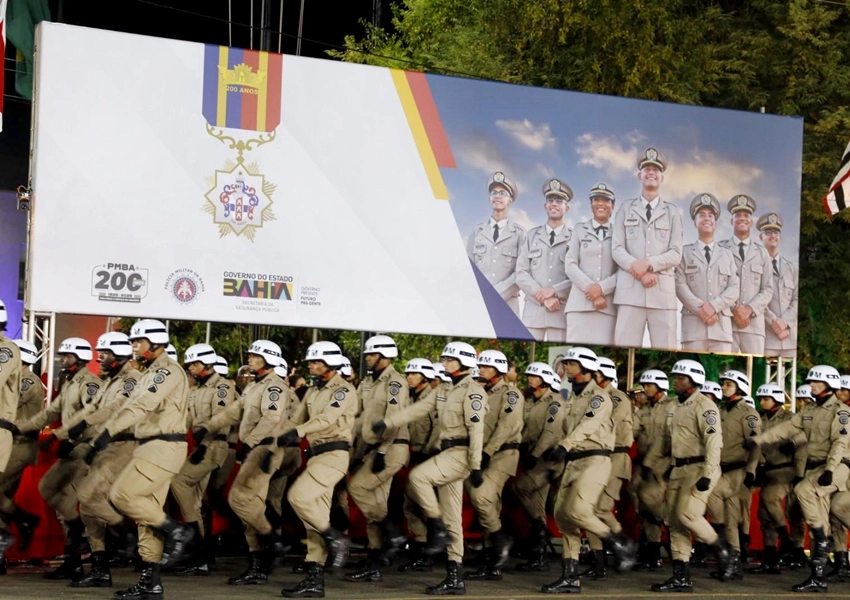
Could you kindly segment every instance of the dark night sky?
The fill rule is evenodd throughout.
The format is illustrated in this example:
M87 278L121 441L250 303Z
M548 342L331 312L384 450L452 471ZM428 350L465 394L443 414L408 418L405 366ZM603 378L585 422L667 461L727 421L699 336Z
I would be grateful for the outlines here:
M228 0L112 0L108 1L70 0L61 0L49 0L52 20L75 25L211 44L228 45ZM363 35L360 19L372 20L373 0L305 0L301 55L327 59L326 49L341 45L346 35ZM0 134L0 189L12 189L26 182L28 169L29 134L31 110L30 103L14 93L14 63L9 60L15 57L14 49L7 46L3 130ZM271 50L287 54L296 54L299 16L301 0L269 0L271 17L266 26L271 32ZM253 47L250 28L252 0L232 0L232 46L259 49L262 0L253 0L254 14ZM283 4L283 36L278 35L281 5ZM384 7L381 21L387 23L389 15Z

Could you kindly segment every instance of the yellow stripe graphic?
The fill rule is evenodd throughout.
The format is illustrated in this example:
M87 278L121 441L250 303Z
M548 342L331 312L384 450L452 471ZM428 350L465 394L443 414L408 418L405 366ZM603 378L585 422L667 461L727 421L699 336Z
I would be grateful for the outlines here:
M226 84L222 81L219 69L218 80L218 97L217 106L216 125L223 128L226 124L227 93ZM219 50L219 67L228 68L228 59L229 55L227 46L221 46Z
M266 125L267 98L268 94L269 80L268 74L269 56L268 52L259 52L259 64L258 71L266 74L265 85L261 85L258 91L257 116L257 124L256 129L261 132L265 131Z

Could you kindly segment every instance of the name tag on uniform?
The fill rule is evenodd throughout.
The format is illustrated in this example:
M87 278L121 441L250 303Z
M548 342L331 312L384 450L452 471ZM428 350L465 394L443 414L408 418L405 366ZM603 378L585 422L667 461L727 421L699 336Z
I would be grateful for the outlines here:
M685 271L687 273L691 273L698 272L699 270L699 265L695 263L692 264L688 263L690 264L686 264Z
M537 258L541 256L542 256L542 249L538 248L537 248L530 250L529 255L530 258Z
M636 225L640 222L638 218L634 217L628 217L625 221L625 225L630 226Z
M483 244L476 244L474 249L474 253L478 254L482 254L486 252L486 246Z
M446 401L446 397L441 396L437 396L436 398L437 402L444 402Z

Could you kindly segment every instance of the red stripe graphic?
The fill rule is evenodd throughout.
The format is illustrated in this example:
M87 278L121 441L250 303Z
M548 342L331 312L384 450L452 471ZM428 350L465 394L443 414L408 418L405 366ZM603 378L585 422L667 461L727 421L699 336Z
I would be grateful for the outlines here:
M283 56L280 54L269 53L268 79L266 107L266 131L271 131L277 127L280 121L281 115L282 66Z
M424 73L412 72L405 72L412 93L438 166L446 168L456 168L456 164L434 100Z
M258 94L259 90L255 88L243 87L241 95L242 108L241 117L241 129L257 130L257 114ZM257 72L259 65L259 51L244 50L243 62L251 67L254 72Z

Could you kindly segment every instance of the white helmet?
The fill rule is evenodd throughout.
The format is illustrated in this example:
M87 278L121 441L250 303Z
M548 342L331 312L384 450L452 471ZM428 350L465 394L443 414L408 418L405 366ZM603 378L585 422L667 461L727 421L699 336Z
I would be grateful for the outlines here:
M132 356L132 345L129 338L126 334L119 332L108 332L101 335L96 342L95 351L111 351L117 357L127 357Z
M746 395L743 399L745 403L746 404L751 407L751 408L756 409L755 401L752 396Z
M643 372L640 378L640 384L647 384L651 383L656 385L660 389L665 391L669 390L669 381L667 376L663 371L656 369L650 369Z
M706 377L704 368L700 363L694 360L686 359L675 362L671 372L675 374L688 376L693 381L695 385L700 386L705 383Z
M473 346L464 342L449 342L444 348L440 358L447 357L455 359L459 361L461 365L469 369L476 367L477 361L477 354Z
M526 376L531 375L540 377L545 385L551 387L554 382L555 374L548 364L541 362L534 362L529 364L524 373Z
M783 390L780 386L774 383L768 383L759 387L756 393L756 397L760 398L764 397L768 397L774 400L778 404L785 404L785 398Z
M13 342L19 347L21 355L21 361L26 364L31 365L37 361L38 355L36 345L27 340L17 339Z
M850 390L850 375L841 375L840 380L840 389L843 389Z
M554 374L552 382L550 385L551 389L556 392L560 392L562 388L561 385L562 381L560 377L556 374Z
M142 319L133 324L129 337L130 341L143 338L148 340L151 344L164 345L169 344L168 332L166 326L160 321L152 319Z
M200 362L206 365L214 365L217 359L218 358L214 349L209 344L203 343L195 344L186 349L184 356L184 364L188 364L194 362Z
M92 348L88 341L77 337L73 337L62 340L56 354L71 354L77 356L78 360L90 361L93 356Z
M477 379L476 380L480 378L480 371L478 366L474 366L470 371L470 375L473 379Z
M840 389L840 376L838 372L834 367L827 365L818 365L811 368L806 378L806 382L818 381L826 383L832 389Z
M614 382L616 388L617 376L616 364L610 359L606 357L598 357L597 360L600 372L605 378Z
M716 382L711 381L707 381L703 383L700 390L703 395L710 396L714 396L715 401L718 401L722 399L722 390L720 385Z
M165 352L170 359L176 362L178 361L178 355L176 349L173 345L169 343L166 348Z
M810 385L804 384L797 388L795 396L797 398L802 398L813 399Z
M405 374L414 373L418 373L423 375L428 380L433 380L436 376L435 367L429 360L422 358L415 358L408 361L405 367Z
M508 362L506 356L501 351L495 350L483 350L477 360L478 367L487 366L495 368L502 376L508 372Z
M323 362L330 368L335 370L344 365L344 357L341 350L337 344L327 341L321 341L313 344L308 347L305 360L310 361L319 361Z
M750 394L751 390L751 386L749 378L742 372L735 370L729 370L722 373L719 378L722 385L722 380L729 380L735 382L741 394L745 396Z
M4 302L0 299L0 327L4 327L8 320L8 315L6 307Z
M281 366L282 362L283 362L282 353L279 345L269 340L255 340L248 349L248 354L253 354L261 356L269 366L274 367Z
M214 367L214 371L220 375L225 376L229 375L229 366L227 361L224 357L220 356L216 356L216 359Z
M288 369L282 366L276 366L273 370L275 374L279 376L280 378L285 379L288 375Z
M353 369L349 359L343 355L342 360L342 364L340 368L340 372L343 377L351 377L353 374Z
M568 349L565 355L561 360L563 362L572 361L576 361L585 369L589 371L599 371L599 365L597 356L592 350L582 347L573 347Z
M445 372L445 367L441 363L437 362L436 363L432 363L436 377L440 378L444 382L450 383L451 379Z
M384 335L377 335L367 339L363 348L362 354L370 354L375 353L380 355L385 358L390 359L398 356L398 349L396 344L391 337Z

